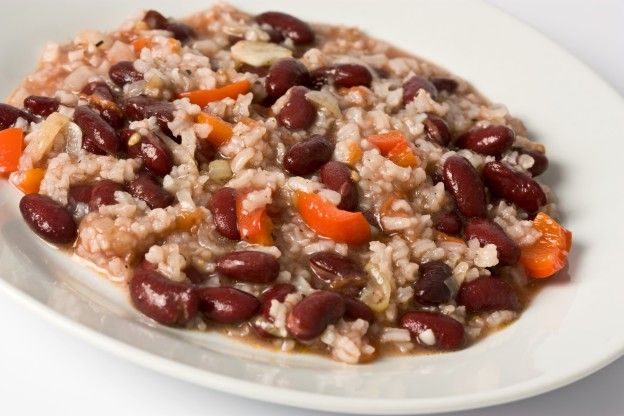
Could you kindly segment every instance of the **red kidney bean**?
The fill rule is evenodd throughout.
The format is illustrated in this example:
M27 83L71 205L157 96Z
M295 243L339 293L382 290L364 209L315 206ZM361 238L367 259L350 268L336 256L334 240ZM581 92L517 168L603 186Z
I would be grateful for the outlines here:
M120 87L122 87L126 84L138 81L143 79L143 74L134 68L133 62L129 61L121 61L112 65L109 70L109 77L114 83Z
M182 270L186 275L187 277L192 283L197 285L205 283L210 277L209 274L201 271L191 264L189 264Z
M164 325L181 326L187 323L196 315L198 307L198 297L193 287L186 283L172 281L151 267L140 266L135 270L132 278L129 283L130 297L136 308L145 315Z
M0 130L12 127L14 125L18 118L22 118L29 122L32 122L38 120L34 116L22 110L7 104L0 103Z
M345 313L345 302L342 296L332 291L317 291L307 296L293 307L286 320L286 326L289 333L295 338L301 341L305 341L310 340L320 335L326 329L328 325L332 324L339 320Z
M82 147L86 150L93 153L100 154L106 153L111 154L115 153L119 149L120 141L114 129L96 112L88 106L80 106L75 109L74 116L74 121L81 129L83 136L83 140Z
M337 64L335 65L321 67L315 70L310 73L311 80L311 84L315 89L319 89L326 84L331 83L337 88L348 88L361 85L369 88L372 81L372 75L369 70L365 66L357 64Z
M441 118L433 115L429 115L423 122L425 133L427 137L430 141L434 142L442 146L446 146L450 143L451 139L451 134L447 123Z
M283 163L284 168L293 175L304 176L312 174L332 158L333 150L333 146L324 136L318 135L312 135L309 139L296 143L287 150L284 156Z
M423 344L418 335L430 329L435 337L435 347L447 350L453 350L461 348L464 344L465 340L465 333L463 325L456 320L446 315L437 312L415 311L404 313L399 321L399 325L403 328L408 329L412 336L417 342Z
M469 161L463 157L454 155L448 158L445 162L443 168L443 172L445 188L451 193L455 200L458 209L465 217L485 217L486 213L486 198L484 186L479 174Z
M278 114L277 119L280 124L290 130L307 129L313 124L317 116L316 107L306 99L305 95L308 91L307 88L300 86L296 86L290 89L288 100Z
M57 111L60 104L59 100L55 98L42 96L36 96L32 95L24 98L24 107L31 113L42 117L46 117L52 113Z
M124 189L121 184L119 184L111 180L104 179L95 183L92 188L89 203L89 208L92 212L98 210L101 206L118 204L114 197L114 193L117 191L123 191Z
M354 320L361 319L371 323L375 320L375 316L373 311L365 303L358 299L354 298L344 297L345 305L345 309L344 320Z
M413 286L414 290L414 299L424 305L437 305L448 302L451 298L451 291L445 282L452 277L452 269L442 261L430 261L420 266L420 277Z
M435 229L449 235L455 235L459 233L462 229L462 225L460 217L454 212L440 212L433 215L432 218L433 225Z
M474 127L467 132L459 136L454 144L458 147L471 150L484 155L499 156L510 148L514 141L515 137L514 131L509 127L502 125L491 125L484 127Z
M124 111L129 120L142 120L153 116L156 117L160 129L166 134L171 134L170 130L167 125L168 122L173 120L173 116L174 106L172 102L162 101L152 97L141 95L139 96L131 97L125 100Z
M81 184L76 185L72 185L68 190L68 207L70 211L75 212L77 205L80 203L88 205L91 199L93 185Z
M269 41L272 43L278 43L276 44L282 43L285 39L284 35L280 32L272 28L263 28L263 29L269 36Z
M314 43L315 37L314 33L308 24L293 16L279 12L270 11L261 14L255 17L256 22L260 24L265 24L270 26L281 33L285 37L292 39L293 43L297 45L304 44Z
M547 158L544 153L527 149L516 148L515 150L519 152L519 154L525 154L532 157L535 163L528 170L533 177L539 176L547 170L549 163Z
M162 177L169 173L173 166L173 160L168 148L164 144L158 137L152 134L142 135L138 143L128 146L128 155L133 158L138 158L142 159L144 166L153 173Z
M93 81L85 85L82 90L81 93L85 95L96 95L105 100L113 102L115 101L115 97L111 89L105 82L101 81Z
M309 74L307 68L298 60L291 58L283 58L272 64L267 74L265 84L268 97L276 99L282 96L292 87L300 85L307 85L309 82Z
M250 73L258 75L260 77L265 77L268 75L270 67L266 66L253 66L248 64L242 63L237 69L238 72L245 73Z
M272 321L270 314L270 310L272 302L274 299L279 302L283 302L288 294L296 293L296 288L292 284L286 283L278 283L265 290L260 296L260 300L261 306L260 310L263 317L268 320Z
M450 78L442 77L432 77L428 80L435 86L438 91L445 91L450 94L452 94L457 90L458 86L458 82Z
M312 286L318 289L331 289L342 293L350 297L356 297L367 282L367 273L362 269L360 265L348 258L330 251L316 252L310 256L309 263L310 268L313 273Z
M237 225L236 206L236 191L234 188L224 187L214 193L208 205L209 210L211 211L216 229L220 234L227 238L234 240L240 240L241 238Z
M147 25L151 29L158 29L160 30L165 29L168 23L168 19L163 16L162 14L155 10L149 10L144 14L143 20Z
M165 30L172 32L174 38L178 40L183 44L187 43L189 41L197 36L195 30L190 26L186 24L178 22L171 22L166 25Z
M337 192L342 196L337 208L344 210L351 211L356 211L358 207L359 201L358 189L353 179L351 170L347 164L336 161L329 161L320 169L320 181L330 189Z
M514 266L518 262L520 255L520 247L510 238L507 235L500 225L490 220L481 218L473 218L468 220L464 227L464 232L466 240L476 238L482 246L489 244L494 244L497 249L499 264L507 266Z
M423 89L430 94L431 98L435 100L438 94L437 89L434 84L424 77L415 75L408 80L403 84L403 103L406 104L412 101L417 95L419 90Z
M230 287L204 287L196 290L199 298L199 310L210 320L227 324L233 324L243 322L254 316L258 311L260 307L260 303L256 297L246 292Z
M168 192L158 183L154 179L151 175L144 173L140 173L135 179L129 182L126 186L129 193L136 198L142 200L152 209L159 208L165 208L169 206L173 203L173 196Z
M521 309L521 303L513 287L505 281L498 278L486 276L482 276L470 282L465 283L461 286L457 296L457 301L459 305L463 305L471 313L477 313L489 311L504 310L511 310L516 311Z
M546 195L538 183L529 176L519 172L514 171L500 162L490 162L485 164L482 172L486 185L495 196L502 198L516 205L520 208L530 213L536 212L542 206L546 204L547 200Z
M268 283L276 279L279 273L280 265L276 258L272 255L263 252L251 250L240 251L232 252L219 257L216 263L216 270L221 274L235 280L256 283Z
M197 142L195 153L195 158L200 164L204 163L208 163L215 160L217 152L214 146L207 140L201 140L200 138Z
M19 205L20 211L25 221L34 232L46 241L57 244L62 244L71 243L75 240L77 233L77 227L72 216L68 210L48 196L34 193L24 195L21 199Z

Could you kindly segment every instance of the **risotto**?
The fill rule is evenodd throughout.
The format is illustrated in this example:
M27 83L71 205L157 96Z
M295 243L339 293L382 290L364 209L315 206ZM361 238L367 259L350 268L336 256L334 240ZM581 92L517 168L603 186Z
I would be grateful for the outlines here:
M516 319L527 305L531 282L557 274L566 264L572 235L557 222L556 203L548 187L534 179L548 168L544 145L531 141L521 122L509 115L506 107L488 102L465 81L424 60L410 56L353 28L312 25L278 11L252 16L223 4L178 21L151 10L139 14L113 32L82 31L68 44L48 43L37 67L0 107L0 173L24 193L19 206L25 221L38 236L85 259L128 288L130 300L140 312L161 324L200 331L217 329L235 337L252 338L279 349L314 351L347 363L367 362L387 354L459 350L468 346L487 333Z

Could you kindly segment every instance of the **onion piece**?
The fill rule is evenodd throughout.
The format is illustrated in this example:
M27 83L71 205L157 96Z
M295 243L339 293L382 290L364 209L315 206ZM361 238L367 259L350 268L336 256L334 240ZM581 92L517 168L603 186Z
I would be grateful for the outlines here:
M329 93L322 91L310 91L305 94L305 98L323 108L331 115L337 119L341 118L342 114L339 106L337 101L335 97Z
M388 273L384 273L375 265L370 262L366 265L365 269L373 278L363 290L360 296L360 300L368 306L375 312L383 312L388 308L392 290L392 286L391 282L392 276Z
M272 43L265 42L241 40L231 47L231 54L233 58L241 62L254 66L264 66L269 65L282 58L291 57L293 52L291 50Z
M62 114L56 112L49 115L41 124L38 129L29 134L29 143L23 152L29 155L33 163L36 163L44 157L51 149L54 143L55 138L61 131L66 126L70 123L70 119Z

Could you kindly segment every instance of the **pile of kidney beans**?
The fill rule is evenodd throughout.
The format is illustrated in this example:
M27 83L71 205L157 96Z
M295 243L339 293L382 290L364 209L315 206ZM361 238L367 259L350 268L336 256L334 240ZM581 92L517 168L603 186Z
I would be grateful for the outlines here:
M83 149L93 154L140 158L144 165L135 180L122 184L107 180L71 185L66 207L41 194L24 195L19 208L28 225L42 238L56 244L72 244L77 237L77 225L73 217L79 203L92 211L115 202L114 193L122 190L145 202L150 208L164 208L174 203L174 196L163 189L161 179L171 171L174 159L158 135L142 135L127 128L128 122L155 116L162 133L177 141L167 126L173 118L173 103L146 96L122 98L119 87L144 78L128 60L112 65L109 72L110 82L99 81L87 84L80 93L86 103L75 108L74 121L83 133ZM171 281L145 260L137 266L129 283L131 299L139 311L165 325L184 326L199 313L205 320L226 324L239 324L259 315L270 321L271 300L283 301L288 294L296 292L295 286L287 283L275 283L281 266L275 257L259 251L234 251L217 259L216 270L225 282L244 282L268 286L258 298L233 287L206 287L207 275L189 265L184 271L190 280L183 282ZM454 200L454 208L433 215L434 228L444 233L496 245L501 266L514 266L518 262L519 248L497 224L487 218L487 200L504 199L532 215L547 201L540 186L529 176L515 171L500 161L488 162L479 173L466 158L455 155L446 160L440 172L433 175L434 182L442 181ZM446 283L452 278L451 268L439 260L421 264L412 307L400 316L398 325L409 330L415 339L428 328L435 334L435 346L440 349L457 349L465 344L464 326L457 321L428 307L455 301L471 314L503 309L520 310L521 303L513 287L501 278L484 276L461 286L455 295ZM372 323L375 319L373 311L358 298L369 278L362 266L352 259L332 252L319 252L309 256L308 263L312 276L311 284L317 291L297 303L288 315L286 326L291 336L303 342L317 337L331 324L342 318L349 320L362 319ZM310 71L297 59L287 58L262 68L243 65L240 69L264 76L266 95L261 103L267 107L288 92L288 100L276 116L280 125L289 130L308 129L316 120L316 108L305 96L307 92L331 83L335 88L369 87L374 76L384 76L384 70L374 74L365 66L354 64L329 65ZM359 194L348 165L332 160L333 142L326 136L313 135L287 149L282 164L291 175L306 176L319 172L321 182L341 195L340 210L358 211ZM475 127L455 138L443 119L430 114L424 123L427 138L441 146L470 150L500 160L502 154L512 148L515 133L509 127L498 125ZM277 12L267 12L254 17L278 44L290 38L297 48L313 46L316 36L308 24L292 16ZM236 190L225 187L214 193L208 207L213 215L216 230L225 239L240 240L236 219ZM0 129L11 127L19 116L33 122L56 111L61 103L55 98L31 96L24 100L24 110L0 103ZM443 92L453 94L459 85L453 79L413 76L403 84L403 101L407 105L422 88L437 100ZM197 36L193 29L151 10L145 14L144 21L150 28L168 30L184 44ZM531 175L536 176L547 170L548 161L542 153L516 148L534 158ZM199 162L213 161L217 150L202 142L195 156ZM256 328L260 335L270 337L264 330Z

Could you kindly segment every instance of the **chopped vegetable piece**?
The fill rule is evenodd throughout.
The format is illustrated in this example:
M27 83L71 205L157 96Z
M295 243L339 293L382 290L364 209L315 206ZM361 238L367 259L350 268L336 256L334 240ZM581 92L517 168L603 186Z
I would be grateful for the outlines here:
M25 171L22 181L18 184L18 188L26 194L35 193L39 191L40 185L43 178L45 174L45 170L41 168L33 168Z
M202 210L198 208L192 211L185 211L176 216L175 225L177 230L189 231L202 220Z
M246 197L246 193L237 193L236 204L236 211L238 227L242 239L250 243L268 246L273 245L273 239L271 234L273 229L273 223L266 211L266 208L260 208L250 212L243 211L242 203Z
M371 234L370 227L364 216L361 212L350 212L339 209L329 201L317 194L298 191L295 196L297 208L299 213L308 226L321 235L338 242L356 245L366 242L370 240Z
M572 240L572 233L564 228L545 213L539 212L533 221L533 226L543 234L533 245L522 247L520 261L529 276L533 278L546 278L552 276L564 267L565 267Z
M178 97L182 98L187 97L192 103L203 107L211 102L218 101L228 97L234 99L238 97L238 95L247 93L249 90L251 85L248 80L243 80L214 89L204 90L196 90L180 93Z
M141 50L146 47L149 48L152 46L152 42L150 38L138 38L132 42L132 45L134 50L137 55L140 54Z
M409 146L405 136L399 131L396 130L381 134L369 136L367 140L378 148L381 154L391 160L396 164L402 167L411 167L419 165L419 161L413 151Z
M399 142L388 152L387 157L399 166L404 167L411 167L418 166L419 162L418 158L416 156L406 142Z
M353 166L362 159L363 153L362 149L361 148L358 143L354 142L350 142L348 145L348 154L346 163L350 165L351 166Z
M17 170L20 157L23 151L23 132L21 128L8 128L0 131L0 174L5 175L14 171Z
M444 233L440 231L436 231L435 233L435 237L437 241L458 243L461 244L466 244L466 243L463 239Z
M202 112L197 117L197 122L210 125L212 129L207 138L207 139L213 146L218 148L229 141L233 133L232 125L218 117L207 113Z

